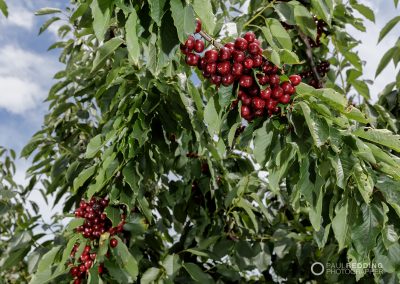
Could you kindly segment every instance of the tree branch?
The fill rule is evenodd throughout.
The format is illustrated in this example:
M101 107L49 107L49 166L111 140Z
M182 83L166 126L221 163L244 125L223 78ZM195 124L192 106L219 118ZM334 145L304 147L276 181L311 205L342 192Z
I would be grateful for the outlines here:
M311 67L311 69L315 77L318 81L319 82L321 82L321 78L318 72L314 61L312 52L312 48L309 42L308 38L301 30L297 28L297 32L298 31L300 37L306 46L306 53L308 60L309 63Z

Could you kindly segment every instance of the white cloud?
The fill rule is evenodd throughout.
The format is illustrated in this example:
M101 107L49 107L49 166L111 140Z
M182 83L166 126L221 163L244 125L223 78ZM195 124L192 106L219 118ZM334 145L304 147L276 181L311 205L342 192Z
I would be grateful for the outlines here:
M56 70L58 65L56 61L46 55L38 54L12 45L8 45L0 49L0 107L5 109L12 113L21 114L41 104L47 93L48 88L52 81L51 79Z
M16 5L16 4L17 3L9 1L9 15L8 19L4 19L4 17L3 16L0 20L1 25L14 25L25 29L32 30L35 25L35 20L33 12L20 5Z

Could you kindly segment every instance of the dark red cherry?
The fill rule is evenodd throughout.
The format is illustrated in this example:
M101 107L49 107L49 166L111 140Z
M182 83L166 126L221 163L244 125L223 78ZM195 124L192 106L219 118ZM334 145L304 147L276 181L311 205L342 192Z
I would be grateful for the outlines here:
M272 91L270 88L265 88L267 89L261 90L260 95L261 98L265 100L270 100Z
M243 87L248 88L253 85L253 78L250 76L246 75L242 75L240 78L239 83L239 85Z
M291 99L289 94L286 94L282 96L279 100L280 102L284 104L288 104L290 102L290 98Z
M187 40L186 39L185 45L190 51L194 49L195 44L195 40L196 41L194 37L190 35Z
M272 93L271 94L272 98L279 100L284 94L283 90L281 89L283 88L278 87L274 87L276 88L272 89Z
M197 66L199 59L200 58L199 55L192 53L190 53L186 55L186 63L190 66Z
M208 63L217 62L218 58L218 51L213 49L206 51L205 54L205 58L207 62Z
M255 34L253 32L249 31L248 33L247 31L243 37L248 43L253 43L256 38Z
M200 53L204 51L205 45L203 40L198 39L198 40L195 41L194 50L195 52Z
M233 75L229 73L229 74L226 75L222 77L222 83L224 86L228 86L232 84L234 81L234 77Z
M254 109L261 109L265 108L265 101L263 99L256 97L252 99L252 105Z
M225 61L230 60L231 56L231 52L229 48L226 47L222 47L219 52L219 60L221 61Z
M244 51L246 50L248 46L248 42L243 38L240 37L235 40L235 48L238 50Z
M250 69L253 67L253 60L250 58L246 58L243 63L244 67Z
M289 79L293 85L294 86L296 86L300 84L302 79L301 76L297 75L291 75L289 78Z
M195 33L199 33L200 32L202 27L202 23L200 19L197 18L196 21L196 26Z

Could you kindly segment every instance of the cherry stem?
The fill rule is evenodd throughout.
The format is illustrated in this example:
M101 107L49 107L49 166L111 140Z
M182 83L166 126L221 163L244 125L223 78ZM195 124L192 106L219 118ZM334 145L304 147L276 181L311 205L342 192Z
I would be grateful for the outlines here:
M205 40L209 42L218 49L222 48L223 46L222 44L218 42L208 34L205 32L201 30L199 33Z

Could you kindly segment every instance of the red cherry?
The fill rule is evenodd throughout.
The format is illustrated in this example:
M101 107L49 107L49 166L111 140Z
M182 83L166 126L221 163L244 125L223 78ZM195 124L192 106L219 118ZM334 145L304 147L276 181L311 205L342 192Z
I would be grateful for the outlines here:
M82 263L79 267L79 271L83 273L87 271L87 269L85 265L83 264Z
M269 88L265 88L267 89L261 90L260 95L261 98L265 100L269 100L271 97L272 90Z
M200 19L197 18L196 21L196 26L195 33L199 33L200 32L202 27L202 23Z
M253 78L250 76L246 75L242 75L240 78L239 83L239 85L243 87L248 88L253 85Z
M102 274L104 271L104 269L103 265L100 265L98 268L98 274Z
M207 63L206 59L203 57L199 60L198 64L198 68L201 70L204 70L205 66L206 68Z
M249 107L244 105L242 105L241 108L241 116L244 117L249 117L251 115L251 111Z
M207 63L217 62L218 58L218 51L213 49L211 50L209 50L205 52L205 56Z
M223 76L228 74L230 71L231 67L229 62L227 61L223 61L225 62L221 62L217 64L217 72L221 75Z
M261 46L261 42L257 39L256 38L253 42L259 45L260 46Z
M286 94L282 96L279 100L280 102L284 104L288 104L290 101L290 95L288 94Z
M105 220L107 217L108 216L104 213L103 212L100 216L101 221L102 220Z
M83 200L81 200L80 203L80 208L85 209L87 207L87 203Z
M278 75L274 74L269 77L269 81L271 85L278 85L280 81L280 79Z
M239 88L238 94L237 98L238 97L240 100L242 96L247 94L246 93L244 90L240 89Z
M280 109L278 109L280 108L276 106L272 111L272 113L278 113Z
M254 99L253 97L252 103L252 107L253 105L254 109L261 109L265 108L265 101L263 99L256 97Z
M74 280L73 284L81 284L81 279L78 278Z
M118 240L114 238L111 238L110 241L110 245L113 249L114 248L118 245Z
M249 43L252 43L256 38L255 34L253 32L249 31L250 32L246 32L244 36L243 36L245 40Z
M260 90L258 86L256 85L258 84L256 84L252 85L248 90L248 93L249 95L255 97L253 96L258 96Z
M211 74L206 71L203 71L202 74L205 78L207 78L211 77Z
M274 99L280 99L284 94L283 90L281 89L283 88L277 87L273 89L271 95Z
M186 55L186 63L190 66L196 66L198 65L199 57L200 59L199 55L192 53L190 53Z
M262 65L263 61L263 59L261 55L257 55L253 56L253 67L260 67Z
M251 54L255 55L259 54L260 50L260 48L258 44L253 42L249 44L248 47L248 52Z
M233 58L235 62L240 63L244 61L245 60L245 56L244 52L240 51L235 51L233 54Z
M214 63L208 63L205 68L204 70L208 73L211 74L215 74L217 70L217 63L213 62Z
M91 253L90 256L91 259L94 260L96 259L97 254L95 253Z
M93 263L93 261L91 260L87 260L85 263L86 268L89 269L92 267Z
M289 78L289 79L293 85L294 86L296 86L300 84L302 79L300 75L291 75Z
M215 74L211 76L211 80L213 84L217 85L221 85L220 84L222 80L222 77L218 75L215 75Z
M246 106L250 105L252 101L251 97L250 97L246 94L245 94L241 96L242 105L246 105Z
M189 36L185 43L185 45L190 51L193 50L193 49L195 45L195 38L193 36Z
M268 101L266 107L269 109L267 110L272 110L277 106L278 102L272 99Z
M253 66L253 60L251 58L247 58L245 59L243 64L245 68L251 69Z
M267 84L269 81L269 77L266 75L260 75L259 77L258 75L258 80L259 84L263 86Z
M222 47L219 52L219 60L222 61L230 60L231 56L231 52L229 48L225 47Z
M199 39L195 41L194 50L195 52L200 53L204 51L205 44L204 43L202 40Z
M234 43L232 42L228 42L230 43L226 43L224 46L230 50L232 54L235 50Z
M229 73L229 74L226 75L222 77L222 85L227 86L231 85L234 81L234 77L233 75Z
M243 65L240 63L235 62L232 67L232 74L235 76L241 76L243 73Z
M240 37L235 40L235 48L238 50L245 51L247 49L248 43L244 38L243 38Z
M284 82L281 84L281 88L283 89L284 94L292 95L295 91L295 90L291 83L289 82Z
M79 275L79 268L77 267L72 267L70 271L70 274L74 277Z
M272 70L272 66L267 63L264 63L262 66L262 71L265 73L269 73L267 74L271 73L270 71Z

